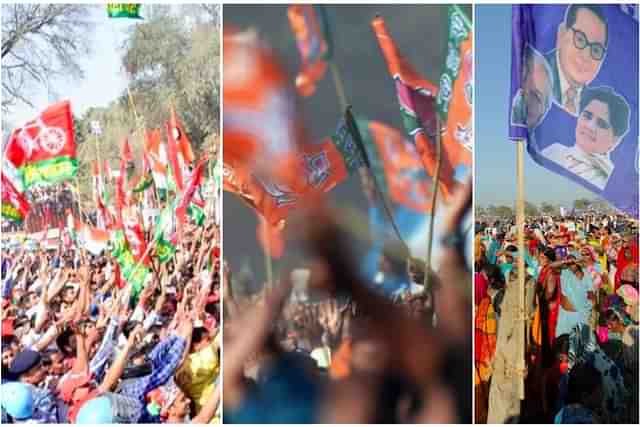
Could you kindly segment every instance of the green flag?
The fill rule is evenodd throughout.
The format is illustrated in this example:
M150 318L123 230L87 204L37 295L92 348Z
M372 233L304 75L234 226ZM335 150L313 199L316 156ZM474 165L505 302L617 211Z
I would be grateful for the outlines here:
M139 19L143 19L140 15L141 4L130 4L108 3L107 8L108 18L122 18Z
M112 254L117 260L120 266L122 275L132 288L132 298L136 299L143 288L148 276L151 272L149 268L142 264L138 265L126 241L123 230L117 230L112 237L112 243L113 247Z

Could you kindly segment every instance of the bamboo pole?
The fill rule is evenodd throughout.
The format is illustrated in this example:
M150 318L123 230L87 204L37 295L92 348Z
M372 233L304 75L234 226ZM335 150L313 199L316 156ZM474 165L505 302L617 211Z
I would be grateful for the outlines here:
M429 232L427 244L427 249L425 259L424 288L423 292L426 296L429 288L429 272L431 268L432 249L436 209L438 191L441 168L441 126L439 114L436 114L436 133L435 137L436 153L436 168L432 183L431 216L429 227Z
M516 337L518 344L518 352L517 356L518 360L518 394L520 400L524 400L525 396L524 376L526 367L525 354L525 326L526 322L525 311L525 270L524 255L525 251L524 238L525 203L524 186L524 155L525 141L520 139L517 143L517 157L516 161L517 171L517 189L516 212L517 236L518 252L519 256L517 257L519 301L518 306L518 321L522 322L522 325L517 325L517 332Z

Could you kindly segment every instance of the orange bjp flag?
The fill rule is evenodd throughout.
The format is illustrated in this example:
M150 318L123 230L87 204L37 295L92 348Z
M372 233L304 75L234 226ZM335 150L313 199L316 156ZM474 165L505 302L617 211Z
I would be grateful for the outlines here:
M301 176L295 174L299 145L303 144L304 134L296 103L295 93L289 77L269 47L265 44L251 31L239 32L225 28L223 39L223 76L224 80L223 99L223 155L225 159L232 158L239 164L245 165L259 174L272 177L292 188L302 189L306 184Z

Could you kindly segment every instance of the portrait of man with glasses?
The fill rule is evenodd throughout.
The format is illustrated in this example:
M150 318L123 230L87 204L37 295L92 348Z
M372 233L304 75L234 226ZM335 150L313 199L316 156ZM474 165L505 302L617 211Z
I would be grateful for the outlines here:
M605 58L607 50L608 32L608 26L600 5L569 5L566 11L564 21L559 24L556 42L556 48L546 54L546 58L553 71L553 101L572 115L577 116L581 98L584 88L596 77Z
M575 144L571 146L555 143L543 149L541 154L548 159L558 164L601 190L605 188L614 168L610 155L622 140L630 126L630 107L622 96L609 87L586 87L582 92L578 110L578 115L575 132Z

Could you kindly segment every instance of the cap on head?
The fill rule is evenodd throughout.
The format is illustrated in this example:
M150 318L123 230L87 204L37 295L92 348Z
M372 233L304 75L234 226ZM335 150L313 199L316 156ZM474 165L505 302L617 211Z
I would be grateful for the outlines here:
M30 349L26 349L16 354L16 355L10 367L9 372L14 375L18 376L23 374L27 372L31 369L39 364L41 360L41 356L39 352Z
M31 389L28 385L17 382L10 382L2 385L1 392L1 396L2 406L10 416L16 420L25 420L32 417L33 409L33 397Z
M76 418L76 424L110 424L114 423L114 418L112 409L111 400L105 395L87 401L80 409Z

